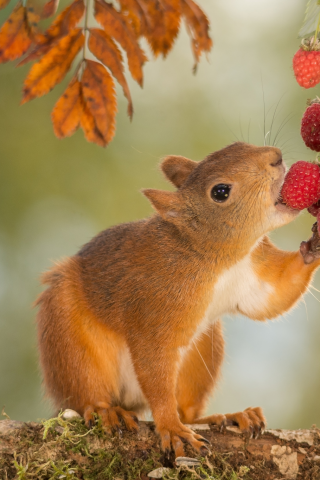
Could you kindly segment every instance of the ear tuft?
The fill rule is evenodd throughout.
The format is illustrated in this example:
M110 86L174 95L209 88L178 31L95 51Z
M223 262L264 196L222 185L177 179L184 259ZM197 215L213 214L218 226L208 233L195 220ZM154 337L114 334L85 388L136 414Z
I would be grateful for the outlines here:
M151 203L155 210L166 220L171 220L179 216L179 200L178 196L176 192L172 192L153 189L145 189L141 191L148 199Z
M182 156L168 156L164 158L161 164L161 168L166 178L178 188L180 188L197 165L197 162L193 161Z

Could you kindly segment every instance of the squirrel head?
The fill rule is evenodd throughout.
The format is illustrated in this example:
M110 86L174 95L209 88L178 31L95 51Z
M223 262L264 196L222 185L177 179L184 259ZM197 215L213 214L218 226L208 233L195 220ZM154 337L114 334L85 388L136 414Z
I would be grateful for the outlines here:
M241 142L237 142L209 155L203 161L196 162L180 156L168 156L162 161L161 168L167 179L178 189L172 192L149 189L143 191L154 207L164 220L173 223L182 231L193 236L202 236L202 240L218 246L223 244L228 239L229 245L242 243L250 248L262 235L293 220L298 212L281 203L280 192L285 174L281 151L275 147L259 147Z

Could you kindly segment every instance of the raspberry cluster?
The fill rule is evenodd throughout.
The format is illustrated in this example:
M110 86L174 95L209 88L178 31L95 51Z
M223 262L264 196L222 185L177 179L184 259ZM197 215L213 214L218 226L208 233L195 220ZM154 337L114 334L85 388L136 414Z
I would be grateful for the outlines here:
M320 81L320 40L314 36L308 39L303 39L300 47L293 57L293 70L297 81L300 86L307 89L316 86ZM301 135L307 147L315 151L320 152L320 100L318 97L311 101L303 116L301 124Z

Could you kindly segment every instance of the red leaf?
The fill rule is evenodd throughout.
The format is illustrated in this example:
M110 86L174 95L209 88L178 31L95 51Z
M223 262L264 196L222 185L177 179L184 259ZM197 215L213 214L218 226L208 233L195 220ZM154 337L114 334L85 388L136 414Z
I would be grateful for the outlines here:
M134 31L126 19L109 4L102 0L95 0L95 18L103 27L108 35L114 38L122 47L127 53L129 69L133 78L142 86L143 78L142 67L147 59L144 53L141 49L137 41Z
M155 56L162 53L164 57L166 56L172 47L175 40L178 34L180 26L181 8L181 4L180 0L154 0L139 0L139 3L144 6L148 14L147 19L147 31L144 33L152 49Z
M71 30L75 28L83 16L85 11L85 8L83 0L75 0L71 5L61 12L46 32L45 35L51 39L54 38L61 37L68 34Z
M84 36L82 32L82 29L78 28L68 35L64 37L51 49L43 56L39 62L33 65L24 83L22 104L36 97L39 97L47 93L58 83L62 80L68 71L75 57L84 44Z
M115 117L117 110L117 106L114 83L112 78L103 65L93 61L86 60L86 67L83 73L82 80L82 88L83 96L89 110L95 121L96 126L103 138L107 145L113 138L115 131Z
M43 19L48 18L55 14L59 4L59 0L49 0L44 6L42 11L42 15L41 16Z
M10 0L0 0L0 9L3 9L4 8L9 4Z
M85 102L83 106L83 111L80 122L82 128L84 132L85 137L87 141L95 143L102 147L106 147L107 143L106 141L97 127L95 120L88 107Z
M211 49L213 44L208 32L209 30L209 23L208 19L204 13L196 3L191 0L182 0L182 14L183 16L192 41L192 47L195 59L195 63L194 70L195 70L200 58L202 52L209 52Z
M33 50L21 61L19 62L18 66L22 66L30 61L36 60L46 54L59 40L70 32L79 22L83 16L85 9L83 0L76 0L60 14L41 38L38 34L37 40L37 44Z
M122 87L124 94L128 100L128 114L130 118L132 118L133 110L132 100L127 82L124 75L124 71L122 55L114 41L101 29L90 29L90 34L88 46L91 51L96 57L99 60L110 70L112 74L117 80Z
M71 135L76 131L80 124L81 117L83 112L83 104L81 92L81 84L77 79L73 79L68 86L64 93L56 103L52 112L51 116L55 133L58 138L63 138Z
M147 14L146 10L144 6L140 5L139 0L119 0L121 8L121 14L125 16L131 24L136 33L138 37L147 31Z
M26 18L26 13L25 9L20 2L19 2L7 20L2 26L0 30L0 63L2 63L19 58L21 56L28 50L32 42Z

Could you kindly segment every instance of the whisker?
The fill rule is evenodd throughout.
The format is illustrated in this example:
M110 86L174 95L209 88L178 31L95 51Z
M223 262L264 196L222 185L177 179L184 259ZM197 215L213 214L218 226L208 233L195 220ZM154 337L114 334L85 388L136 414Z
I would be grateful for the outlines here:
M273 146L277 145L276 144L277 139L282 130L285 126L296 114L291 113L289 114L288 114L282 122L276 135L274 139L272 147Z
M273 127L276 114L277 111L280 103L282 99L285 94L286 93L283 93L276 105L273 115L270 128L270 143L271 141L272 131Z
M193 343L199 355L203 362L203 363L205 366L212 380L214 381L214 379L210 371L201 354L194 340L193 339Z

